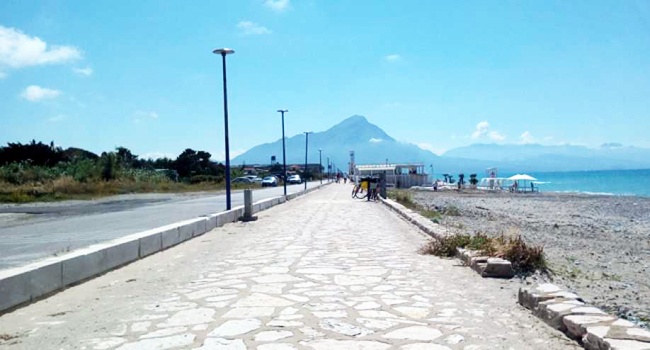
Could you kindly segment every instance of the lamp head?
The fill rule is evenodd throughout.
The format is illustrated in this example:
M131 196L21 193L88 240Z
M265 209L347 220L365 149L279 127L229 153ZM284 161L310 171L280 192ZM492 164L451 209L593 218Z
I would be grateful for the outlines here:
M215 54L224 55L233 54L235 51L233 49L227 48L220 48L218 49L213 50L214 55Z

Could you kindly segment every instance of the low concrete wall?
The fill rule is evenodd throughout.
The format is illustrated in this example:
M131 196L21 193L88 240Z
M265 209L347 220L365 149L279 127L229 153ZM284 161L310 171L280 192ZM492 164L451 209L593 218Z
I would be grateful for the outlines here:
M180 222L133 234L117 239L83 248L58 257L47 258L22 267L0 270L0 314L47 296L68 286L74 285L155 253L161 251L210 231L227 223L236 222L244 213L243 205L230 210ZM323 187L326 183L294 194L262 200L254 203L254 212L259 212Z
M584 300L577 295L563 290L557 286L548 283L519 289L518 298L518 303L529 309L538 317L554 328L563 332L572 338L580 341L584 348L589 350L642 349L650 349L650 331L637 327L633 323L608 314L598 308L585 304Z

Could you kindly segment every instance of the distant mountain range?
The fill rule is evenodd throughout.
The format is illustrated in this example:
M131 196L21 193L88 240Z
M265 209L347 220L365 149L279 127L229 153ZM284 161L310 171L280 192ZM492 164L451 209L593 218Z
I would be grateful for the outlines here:
M432 164L436 173L474 173L483 174L487 167L498 167L501 172L527 172L632 169L650 168L650 149L623 146L619 144L605 144L597 149L571 145L547 146L536 144L478 144L452 149L439 156L413 144L397 141L377 126L371 123L363 116L355 115L323 132L317 132L309 135L309 163L319 163L318 149L322 150L322 164L326 167L327 157L342 171L347 172L351 149L355 151L355 160L357 164L410 163L422 163L426 165L426 172ZM259 145L232 159L232 165L247 164L269 164L273 155L277 161L282 163L282 139L273 142ZM300 134L286 139L287 164L303 164L305 160L305 134Z

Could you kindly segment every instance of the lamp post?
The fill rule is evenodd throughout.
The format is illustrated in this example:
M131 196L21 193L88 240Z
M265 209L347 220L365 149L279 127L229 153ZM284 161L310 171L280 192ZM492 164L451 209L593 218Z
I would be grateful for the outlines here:
M314 132L304 132L305 136L306 136L305 153L305 174L306 174L307 170L308 162L308 135ZM307 187L307 180L306 175L305 176L305 183L304 188L306 191Z
M330 166L330 161L328 156L327 159L327 170L328 184L330 181L330 171L331 167Z
M283 157L283 176L284 196L288 195L287 194L287 187L286 183L287 179L286 156L285 139L284 118L284 113L288 112L288 110L278 110L277 112L281 113L282 117L282 135Z
M224 48L212 50L214 54L222 55L223 84L224 106L224 122L225 144L225 171L226 193L226 210L231 210L231 194L230 171L229 144L228 121L227 91L226 64L226 55L235 53L234 49Z
M320 181L321 186L322 184L322 174L323 176L322 167L322 149L319 149L319 163Z

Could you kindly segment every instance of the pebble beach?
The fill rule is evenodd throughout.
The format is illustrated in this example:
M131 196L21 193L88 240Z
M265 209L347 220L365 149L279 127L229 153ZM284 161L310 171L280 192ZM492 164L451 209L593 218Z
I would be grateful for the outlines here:
M560 193L491 193L474 190L455 190L431 191L413 191L415 201L429 208L439 210L452 206L459 210L459 216L444 216L441 224L458 232L471 233L481 232L491 235L505 234L509 235L520 234L528 244L543 245L550 272L511 280L525 285L545 280L561 286L580 295L587 302L646 327L650 324L650 197L589 195Z

